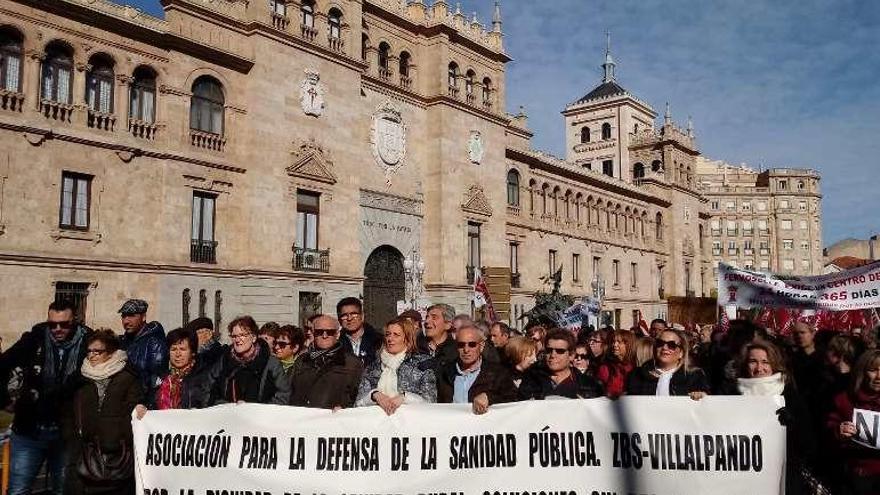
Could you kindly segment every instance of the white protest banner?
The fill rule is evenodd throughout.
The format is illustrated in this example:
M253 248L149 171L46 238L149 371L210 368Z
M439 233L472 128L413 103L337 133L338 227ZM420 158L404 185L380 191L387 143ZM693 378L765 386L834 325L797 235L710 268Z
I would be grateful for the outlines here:
M252 404L225 405L203 410L150 411L143 420L133 420L138 495L245 495L462 494L482 495L539 494L591 495L597 493L673 495L688 494L782 494L786 434L776 415L781 397L718 397L694 401L685 397L625 397L613 402L607 399L536 401L492 406L486 415L474 415L468 405L406 404L389 418L376 406L331 412L326 410Z
M858 409L854 409L852 422L856 427L856 433L853 439L854 442L873 449L880 449L880 419L880 414L876 411Z
M880 261L871 264L840 272L816 276L791 276L750 271L733 267L723 263L719 263L718 288L718 305L732 305L746 309L754 307L785 307L807 309L822 309L835 311L863 309L880 307Z
M598 315L600 307L599 301L591 297L587 296L580 299L564 310L557 313L556 320L559 327L575 332L580 330L584 323L589 317Z

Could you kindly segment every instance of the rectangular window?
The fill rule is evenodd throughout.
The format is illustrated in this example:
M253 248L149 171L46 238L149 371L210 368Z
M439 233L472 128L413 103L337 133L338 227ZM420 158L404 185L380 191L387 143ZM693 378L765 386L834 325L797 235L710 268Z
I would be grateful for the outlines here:
M576 283L580 281L580 254L572 254L572 281Z
M613 279L613 284L616 288L620 286L620 260L613 260L613 271L612 275Z
M322 300L321 293L317 292L299 292L298 297L299 301L299 322L304 326L308 319L314 315L322 313Z
M612 177L614 177L614 167L613 160L605 160L602 162L603 170L603 174Z
M722 245L721 241L713 241L712 246L713 255L720 255L722 251Z
M784 230L792 230L792 220L790 219L784 219L782 220L781 221L781 229Z
M473 222L468 222L468 265L471 267L481 267L481 224Z
M787 180L780 180L778 183L778 189L782 190L786 190L788 189L788 185Z
M634 262L632 263L631 264L631 288L635 290L638 286L638 264Z
M70 302L75 309L75 313L76 321L81 322L85 322L87 303L87 298L89 293L90 283L56 281L55 286L55 302L65 301Z
M719 209L719 201L715 200L712 200L710 204L710 208L714 211L720 210Z
M753 226L752 221L748 220L746 220L742 222L743 234L746 235L752 235L753 233Z
M728 201L726 204L726 209L729 211L735 211L736 209L736 205L735 201Z
M199 192L194 192L192 206L191 255L191 261L195 263L216 263L216 243L214 239L215 227L215 209L216 195Z
M62 180L59 221L59 228L82 230L88 230L90 223L91 184L92 176L70 172L62 172Z
M301 249L318 250L318 240L320 209L320 194L302 190L297 190L297 227L295 242L295 247Z
M768 225L766 220L759 220L758 223L758 227L759 231L763 233L768 231Z
M792 250L793 248L793 240L789 239L784 239L783 242L783 249L786 250Z
M557 250L549 250L548 255L548 266L550 275L552 275L556 272L557 268Z
M783 209L789 209L790 207L790 202L787 200L780 200L779 205L780 208Z
M685 292L686 296L691 297L693 296L692 292L691 279L691 262L685 262L684 268L685 288Z
M593 257L592 264L592 274L593 280L597 280L601 278L601 272L600 274L601 266L601 257Z
M728 254L733 255L737 254L738 251L737 246L737 242L735 241L728 241Z
M753 249L753 245L751 240L747 240L743 241L743 246L745 250L750 251Z
M519 244L512 241L509 245L509 265L511 273L515 274L519 273L518 268L518 250Z

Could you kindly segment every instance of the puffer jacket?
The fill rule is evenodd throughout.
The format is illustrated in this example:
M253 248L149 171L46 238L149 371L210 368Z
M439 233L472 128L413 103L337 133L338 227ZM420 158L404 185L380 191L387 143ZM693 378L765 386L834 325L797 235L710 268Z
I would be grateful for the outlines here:
M404 394L407 401L412 399L430 403L437 402L437 395L436 376L433 369L432 359L427 355L410 353L404 359L397 370L398 386L398 391ZM364 372L361 378L356 406L366 406L375 404L370 396L377 388L382 372L381 357L373 362ZM412 396L419 396L416 399Z
M169 360L169 355L164 328L158 321L148 322L137 334L127 333L121 337L121 348L126 351L129 364L139 375L145 395L148 399L148 407L153 409L156 389L161 381L161 377L167 372Z

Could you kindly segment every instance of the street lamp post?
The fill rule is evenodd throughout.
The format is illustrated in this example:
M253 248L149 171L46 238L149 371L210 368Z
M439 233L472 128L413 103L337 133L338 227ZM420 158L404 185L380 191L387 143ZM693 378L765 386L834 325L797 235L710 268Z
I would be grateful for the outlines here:
M417 251L413 249L412 253L404 259L403 263L405 280L405 300L411 309L416 309L419 302L423 297L425 292L424 281L425 264Z
M591 287L593 291L593 297L597 300L599 309L599 313L597 317L596 328L598 328L601 322L603 312L602 308L605 294L605 281L597 275L591 282Z

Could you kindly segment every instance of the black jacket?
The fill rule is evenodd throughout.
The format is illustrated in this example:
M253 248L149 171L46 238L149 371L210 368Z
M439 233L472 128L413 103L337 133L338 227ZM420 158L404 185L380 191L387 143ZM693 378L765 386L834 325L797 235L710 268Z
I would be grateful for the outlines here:
M681 396L698 391L709 393L710 389L707 377L700 368L692 368L686 371L681 367L673 374L670 385L670 396ZM655 366L652 359L629 374L626 384L626 395L656 395L658 379L653 373Z
M149 402L148 407L153 407L154 394L162 376L168 371L169 353L164 329L158 321L148 322L137 334L126 333L121 338L121 348L126 351L128 362L140 376L143 389Z
M479 373L468 393L468 401L472 402L474 397L482 393L486 393L490 404L513 402L517 401L517 391L512 378L508 370L498 364L483 360ZM444 365L438 377L437 386L438 396L437 403L453 403L454 385L455 379L458 374L457 360Z
M358 355L354 354L351 342L347 334L343 328L342 332L343 334L339 340L344 350L348 353L357 357L365 368L370 366L376 359L382 345L382 336L377 330L367 323L364 323L364 332L361 338Z
M296 406L329 409L336 407L348 408L354 405L357 395L363 368L361 361L343 348L324 362L317 362L309 356L307 352L298 357L293 367L291 378L291 384L290 405Z
M193 368L182 380L180 399L180 409L199 409L211 406L212 377L211 372L215 363L204 359L199 355ZM157 389L155 393L154 403L158 403L158 398L159 390ZM166 375L163 380L167 377L167 372Z
M57 373L53 384L44 380L45 366L46 338L49 331L44 322L35 326L0 356L0 379L4 389L9 382L10 374L17 368L21 370L22 376L21 388L14 407L15 415L12 428L17 434L34 435L39 425L59 425L59 412L68 408L74 392L81 385L83 380L80 369L86 355L86 340L92 329L78 323L71 331L71 339L82 331L80 343L62 356L60 370L71 369L71 373Z
M551 378L551 373L546 363L536 363L525 371L519 387L519 399L524 400L532 399L543 400L549 396L557 396L572 399L581 398L586 399L604 396L605 390L602 383L590 374L583 373L573 367L570 368L571 374L571 379L555 385Z
M284 405L289 401L290 385L281 365L275 356L271 354L267 343L261 339L257 339L258 352L256 357L251 362L244 365L240 363L231 356L232 348L227 346L227 352L213 364L206 378L211 389L208 405L212 405L240 401L258 403Z

